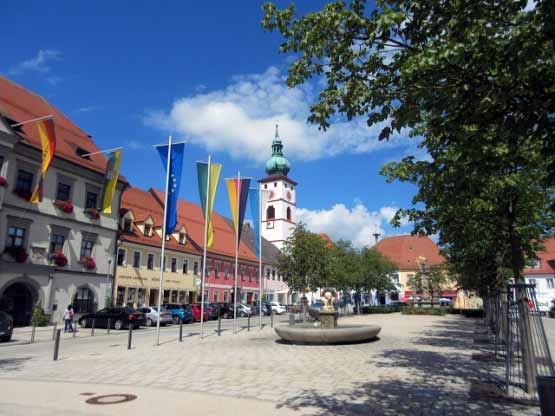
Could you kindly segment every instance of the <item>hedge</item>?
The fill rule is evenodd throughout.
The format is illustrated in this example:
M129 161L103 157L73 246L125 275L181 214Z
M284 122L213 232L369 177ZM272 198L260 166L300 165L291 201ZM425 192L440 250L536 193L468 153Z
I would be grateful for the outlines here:
M393 313L400 312L405 308L398 306L362 306L361 310L363 314L370 314L389 313Z
M410 307L403 309L402 314L411 315L424 315L443 316L446 314L446 310L442 308L421 308Z

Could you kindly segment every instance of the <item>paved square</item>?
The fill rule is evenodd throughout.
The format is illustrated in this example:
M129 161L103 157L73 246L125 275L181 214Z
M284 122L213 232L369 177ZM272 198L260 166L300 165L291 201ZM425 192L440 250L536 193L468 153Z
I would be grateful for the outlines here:
M186 337L183 343L177 342L175 331L163 331L162 345L154 348L154 331L147 331L135 337L133 350L127 351L125 334L90 338L64 339L60 361L53 363L51 354L52 342L23 346L0 347L0 372L2 378L82 383L122 385L132 392L132 387L144 387L176 391L200 393L269 402L274 408L302 414L384 415L476 415L539 414L539 407L528 407L492 400L480 400L469 393L473 385L499 374L502 363L493 364L472 360L472 354L480 351L473 339L484 329L480 321L457 316L437 317L390 314L342 318L339 324L357 324L370 323L383 326L379 340L370 343L330 346L302 346L279 343L272 328L244 330L234 336L229 330L220 337L210 336L202 340L197 336ZM555 335L555 325L547 320L549 335ZM183 405L187 406L187 395L182 395Z

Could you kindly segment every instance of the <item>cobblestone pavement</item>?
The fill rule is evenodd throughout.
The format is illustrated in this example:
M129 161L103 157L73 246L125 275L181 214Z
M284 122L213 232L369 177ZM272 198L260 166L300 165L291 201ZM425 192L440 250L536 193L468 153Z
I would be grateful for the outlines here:
M165 388L180 391L200 392L267 401L275 404L276 408L296 410L310 409L309 413L316 415L484 415L539 415L539 407L529 407L472 394L481 380L488 380L498 374L502 363L487 363L473 360L471 356L479 351L474 339L483 328L480 321L456 316L439 317L390 314L343 318L339 324L376 324L382 326L379 340L369 343L329 346L300 346L280 343L271 328L244 330L234 335L228 330L221 337L211 336L201 340L197 337L188 337L180 344L174 337L164 336L160 347L153 347L153 332L144 333L131 351L126 350L126 337L97 337L93 342L86 339L64 340L60 360L54 363L50 349L45 349L46 344L23 345L0 349L0 374L2 378L10 378Z

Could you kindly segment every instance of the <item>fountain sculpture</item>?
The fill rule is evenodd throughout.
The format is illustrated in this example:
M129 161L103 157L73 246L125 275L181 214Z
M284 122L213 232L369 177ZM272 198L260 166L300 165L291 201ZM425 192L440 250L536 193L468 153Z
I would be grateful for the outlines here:
M331 290L326 289L324 295L324 305L322 309L319 313L320 321L320 325L308 324L306 323L287 326L279 326L274 329L281 339L291 343L306 344L329 344L352 343L372 340L377 338L378 333L381 331L381 327L376 325L350 325L338 326L337 322L338 318L338 313L333 304L333 295Z

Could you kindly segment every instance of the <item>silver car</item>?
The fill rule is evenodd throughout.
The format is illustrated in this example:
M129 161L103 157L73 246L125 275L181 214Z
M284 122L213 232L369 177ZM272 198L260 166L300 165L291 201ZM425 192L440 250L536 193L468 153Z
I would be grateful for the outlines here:
M146 317L146 326L153 326L157 324L158 319L159 315L157 307L152 306L146 307L137 308L138 311L144 313ZM168 312L164 309L162 309L160 319L160 325L172 324L173 322L171 313Z

